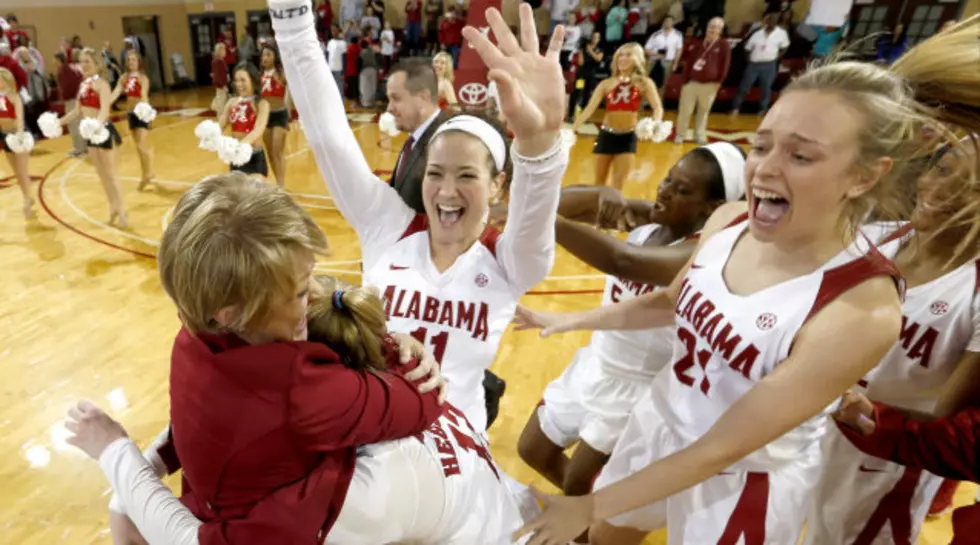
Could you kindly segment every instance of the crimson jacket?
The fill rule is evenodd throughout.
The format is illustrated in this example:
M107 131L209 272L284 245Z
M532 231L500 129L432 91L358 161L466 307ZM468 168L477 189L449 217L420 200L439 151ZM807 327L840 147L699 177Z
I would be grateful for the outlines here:
M183 468L181 501L204 523L198 535L201 545L315 544L320 542L339 515L355 467L356 446L405 437L421 432L440 414L436 391L421 395L415 386L396 372L409 369L396 364L394 373L374 374L352 370L342 364L338 355L321 343L296 342L249 345L233 335L193 334L182 328L175 341L171 364L171 424L172 450L165 447L160 452L170 469ZM397 350L388 350L390 356L397 358Z
M839 428L857 448L868 454L904 465L925 470L942 477L958 480L980 481L980 452L977 440L980 435L980 408L968 408L949 416L929 421L917 421L909 419L901 412L875 401L876 430L873 434L865 436L847 426L838 424ZM962 545L975 544L980 534L980 504L957 509L953 515L954 538L950 545Z

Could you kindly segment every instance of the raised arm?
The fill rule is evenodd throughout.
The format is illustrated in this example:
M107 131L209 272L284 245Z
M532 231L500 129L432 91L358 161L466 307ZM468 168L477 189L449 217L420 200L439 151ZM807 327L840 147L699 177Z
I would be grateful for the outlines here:
M293 100L301 120L303 129L323 178L338 209L358 234L364 248L368 238L378 246L384 246L386 241L393 242L415 214L389 185L373 174L348 123L342 97L320 48L315 29L315 15L308 0L269 0L273 26Z
M511 292L519 296L545 278L554 261L554 225L561 186L561 179L568 164L568 151L559 135L564 115L564 80L558 58L564 35L564 28L559 26L552 35L546 56L541 55L532 13L528 5L520 5L521 39L519 43L495 8L487 10L487 20L499 45L494 45L487 37L472 27L465 27L464 34L488 66L490 79L496 83L501 110L515 136L511 151L514 173L508 205L508 219L503 234L497 244L497 260L506 272Z

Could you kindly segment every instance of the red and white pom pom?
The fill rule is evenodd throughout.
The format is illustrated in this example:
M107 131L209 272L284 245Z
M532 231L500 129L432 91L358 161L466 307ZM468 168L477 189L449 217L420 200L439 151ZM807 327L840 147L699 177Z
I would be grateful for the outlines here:
M63 129L56 114L52 112L45 112L38 117L38 124L44 136L49 139L60 137L63 133Z
M15 154L29 153L34 149L35 141L32 134L26 131L20 131L22 132L8 134L5 139L8 148Z
M146 102L140 102L134 107L133 114L141 121L148 124L152 122L157 117L157 112L151 105Z
M219 124L212 120L205 120L198 124L194 131L199 140L199 147L204 150L213 152L217 152L222 134L221 128Z

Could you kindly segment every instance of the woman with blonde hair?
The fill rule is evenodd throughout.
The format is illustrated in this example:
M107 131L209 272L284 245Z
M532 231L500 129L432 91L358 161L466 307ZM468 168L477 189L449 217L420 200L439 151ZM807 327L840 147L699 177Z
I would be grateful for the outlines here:
M439 52L434 57L432 63L438 82L438 102L439 108L445 111L458 104L454 89L454 72L452 56L446 52Z
M18 92L15 78L11 72L5 68L0 68L0 149L4 150L8 163L13 170L24 199L23 212L25 218L31 217L34 200L31 194L28 166L29 155L34 143L33 139L25 130L25 122L24 107Z
M84 48L77 57L85 80L81 83L76 107L58 120L61 125L67 125L81 116L79 131L87 141L89 158L94 166L108 199L110 207L109 225L115 224L122 228L128 227L127 213L123 199L122 185L117 170L115 148L122 143L119 133L109 118L112 101L112 91L106 79L106 72L101 55L90 48Z
M666 290L612 306L566 315L519 310L524 326L541 328L544 335L582 329L627 329L676 323L677 333L671 366L656 376L649 392L635 407L626 428L590 495L567 498L540 495L546 512L522 530L532 545L567 542L591 524L590 542L597 545L638 545L649 531L667 526L669 544L797 543L822 469L821 441L831 407L847 389L859 382L895 345L902 330L902 283L895 267L858 229L872 209L881 217L902 217L909 210L908 176L916 161L932 153L935 142L923 142L922 131L931 130L940 142L954 145L958 140L942 123L980 124L980 51L976 46L979 18L923 42L889 68L858 62L837 62L812 69L788 86L761 122L745 167L747 203L722 206L707 223L694 256Z
M129 108L127 116L130 131L137 148L141 168L142 176L137 189L142 190L154 177L152 164L153 150L148 138L151 122L156 113L149 104L148 99L150 88L150 81L144 70L143 61L137 49L131 49L126 52L125 65L127 72L119 81L113 93L111 101L113 105L121 95L125 95Z
M655 83L645 75L645 55L641 46L636 43L629 43L617 48L612 61L612 75L598 84L585 108L581 111L573 124L573 130L577 130L583 123L588 121L605 98L606 108L601 127L593 148L595 156L595 185L610 185L620 190L633 169L637 145L636 127L639 120L641 104L644 97L653 109L652 120L660 122L663 116L663 108Z

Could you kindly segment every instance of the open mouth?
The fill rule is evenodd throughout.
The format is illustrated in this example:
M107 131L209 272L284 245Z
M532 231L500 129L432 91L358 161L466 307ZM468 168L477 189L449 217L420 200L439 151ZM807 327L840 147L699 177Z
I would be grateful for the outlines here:
M753 210L753 217L759 223L768 226L776 225L790 210L790 201L777 193L767 190L757 188L753 188L752 193L754 205Z
M465 207L438 204L436 207L440 223L445 227L451 227L460 221L465 211Z

